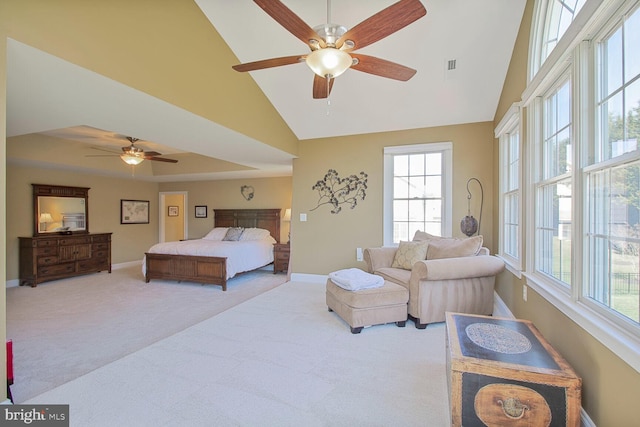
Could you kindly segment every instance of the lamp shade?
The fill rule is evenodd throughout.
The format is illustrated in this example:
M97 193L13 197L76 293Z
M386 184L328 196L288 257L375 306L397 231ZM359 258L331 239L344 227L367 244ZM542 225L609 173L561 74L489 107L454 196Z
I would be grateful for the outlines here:
M120 155L121 159L126 163L130 165L137 165L143 162L144 158L139 156L128 154L124 154Z
M285 221L291 221L291 209L289 208L288 207L285 211L284 216L282 220Z
M40 214L39 222L42 223L52 223L53 221L53 219L50 213L47 213L45 212Z
M336 48L328 47L314 51L306 57L306 63L314 73L322 77L326 77L335 78L343 73L352 65L353 61L349 54Z

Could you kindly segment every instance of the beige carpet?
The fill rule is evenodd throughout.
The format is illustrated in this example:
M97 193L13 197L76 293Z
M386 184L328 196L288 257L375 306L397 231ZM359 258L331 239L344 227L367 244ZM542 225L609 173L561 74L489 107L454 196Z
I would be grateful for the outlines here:
M411 325L401 329L392 324L365 328L359 336L351 334L347 325L326 307L324 284L288 282L182 331L29 400L28 404L70 404L70 426L190 426L345 426L350 427L369 426L449 426L445 354L445 324L437 324L420 331Z
M221 287L184 282L152 280L149 284L144 282L140 267L130 267L107 273L102 273L43 283L34 288L16 287L7 289L7 339L13 339L15 380L12 390L15 403L20 403L185 329L277 286L286 281L286 274L273 275L272 270L259 270L239 275L229 281L227 292L222 292Z

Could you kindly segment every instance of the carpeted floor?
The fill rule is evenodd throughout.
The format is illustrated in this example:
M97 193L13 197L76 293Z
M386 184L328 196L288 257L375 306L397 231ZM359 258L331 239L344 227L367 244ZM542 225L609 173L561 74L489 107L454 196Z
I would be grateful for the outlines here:
M7 338L13 340L15 380L12 390L14 402L19 403L69 381L224 311L244 301L284 283L287 275L274 275L271 269L259 270L239 275L229 281L227 291L223 292L219 286L204 286L196 283L154 280L145 284L140 267L135 266L114 271L43 283L35 287L15 287L7 289Z
M351 334L347 325L333 313L328 312L325 304L323 284L288 282L204 321L27 401L32 404L70 404L71 426L347 426L449 426L445 352L445 324L432 325L420 331L411 325L401 329L392 324L365 328L359 336Z

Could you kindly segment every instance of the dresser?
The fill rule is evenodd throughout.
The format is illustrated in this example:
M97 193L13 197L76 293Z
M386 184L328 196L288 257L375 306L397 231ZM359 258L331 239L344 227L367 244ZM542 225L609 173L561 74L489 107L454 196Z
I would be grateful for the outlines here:
M289 271L288 270L290 255L290 247L289 243L285 244L274 244L274 274L281 271L285 272Z
M88 234L63 235L53 234L19 238L19 258L20 286L29 285L33 287L42 282L102 271L107 271L111 273L111 233Z

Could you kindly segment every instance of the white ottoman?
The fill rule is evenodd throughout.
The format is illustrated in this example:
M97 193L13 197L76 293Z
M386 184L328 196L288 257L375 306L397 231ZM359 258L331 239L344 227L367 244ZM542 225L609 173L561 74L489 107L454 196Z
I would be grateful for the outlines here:
M353 291L345 290L337 285L329 278L326 284L326 302L329 310L337 313L350 326L352 334L359 334L365 326L395 322L398 327L404 327L407 319L407 305L409 298L409 291L400 285L385 280L383 287Z

